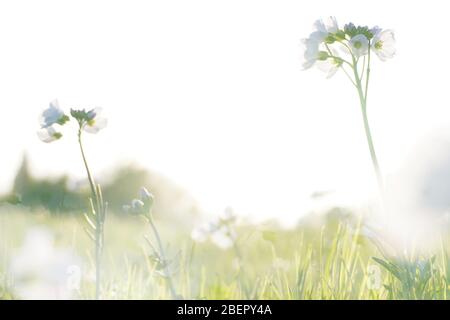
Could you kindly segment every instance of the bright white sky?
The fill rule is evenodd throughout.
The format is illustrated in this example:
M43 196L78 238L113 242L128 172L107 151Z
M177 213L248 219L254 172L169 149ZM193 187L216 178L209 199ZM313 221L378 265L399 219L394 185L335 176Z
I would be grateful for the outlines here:
M107 169L124 160L132 160L167 176L190 191L208 210L220 210L229 204L240 212L264 216L300 216L310 193L319 190L337 189L364 193L375 184L356 94L342 73L327 81L317 69L302 73L300 39L308 36L316 19L334 14L340 24L352 21L356 24L376 25L396 30L398 53L394 60L384 63L374 59L369 97L369 115L378 154L384 173L393 172L404 163L404 156L418 139L435 127L447 127L450 123L450 110L447 55L450 43L447 38L448 12L445 1L307 1L111 1L14 1L0 2L0 86L1 126L0 191L8 190L24 149L29 152L35 172L41 176L66 172L78 177L84 174L74 135L49 145L40 142L36 136L38 113L57 97L62 107L103 107L109 119L109 127L88 141L88 155L96 172Z

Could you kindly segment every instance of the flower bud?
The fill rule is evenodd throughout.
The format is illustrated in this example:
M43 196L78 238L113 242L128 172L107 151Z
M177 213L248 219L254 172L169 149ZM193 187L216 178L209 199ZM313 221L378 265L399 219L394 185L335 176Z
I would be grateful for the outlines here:
M144 204L141 200L137 199L133 199L131 203L131 207L134 213L140 213L144 208Z
M141 187L140 192L140 197L142 201L142 202L152 204L154 199L154 197L145 187Z
M322 61L326 61L324 60L328 59L329 55L327 52L323 51L319 51L318 54L317 60Z
M332 34L330 34L326 36L324 40L325 43L328 44L332 44L334 43L336 39L335 38Z
M86 117L87 121L91 121L92 120L96 117L97 113L95 109L93 109L91 110L86 113Z

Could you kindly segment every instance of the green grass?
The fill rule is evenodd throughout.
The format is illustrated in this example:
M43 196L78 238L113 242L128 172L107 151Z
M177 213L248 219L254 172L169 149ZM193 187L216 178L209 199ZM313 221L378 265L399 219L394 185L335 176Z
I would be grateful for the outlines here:
M355 220L329 220L317 225L306 224L291 230L284 230L273 225L238 225L238 236L236 244L242 254L240 260L234 249L221 250L210 242L194 243L190 237L190 230L183 230L182 224L173 226L156 219L163 240L166 245L174 282L178 294L187 299L446 299L449 292L449 260L445 244L427 255L409 259L387 258L367 239L354 231L358 224ZM158 267L150 257L150 249L143 236L151 234L148 225L139 216L123 217L111 215L107 218L103 263L102 298L113 299L171 299L164 277L159 276ZM23 209L10 207L0 209L0 279L5 279L11 257L20 246L29 227L39 225L49 229L56 235L56 246L73 250L83 259L81 289L75 298L92 299L95 295L95 284L88 276L94 269L93 245L84 232L82 216L51 216L45 212L27 212ZM2 286L3 298L16 298L4 280ZM372 273L380 270L378 286Z

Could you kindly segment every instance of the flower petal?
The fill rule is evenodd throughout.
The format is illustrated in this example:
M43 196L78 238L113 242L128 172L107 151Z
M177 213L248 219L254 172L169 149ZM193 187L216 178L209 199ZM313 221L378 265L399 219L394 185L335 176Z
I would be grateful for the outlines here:
M53 126L48 126L50 127L43 128L37 131L37 134L40 140L46 143L49 143L57 140L61 138L62 136L62 134L56 130Z
M106 118L99 118L95 117L94 119L88 122L83 126L83 130L89 133L95 134L99 132L100 130L105 128L107 126L107 122L108 123Z

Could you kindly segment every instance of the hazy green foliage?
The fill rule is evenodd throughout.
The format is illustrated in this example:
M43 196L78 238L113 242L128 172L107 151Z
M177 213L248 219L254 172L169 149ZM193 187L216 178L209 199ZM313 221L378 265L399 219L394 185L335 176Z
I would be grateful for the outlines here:
M152 192L159 200L155 203L154 212L158 215L161 211L167 217L176 220L179 216L194 215L198 211L195 200L183 189L164 177L141 168L130 164L115 169L107 174L108 179L102 182L103 197L108 200L108 206L111 213L122 214L122 206L135 196L136 191L142 186L152 186ZM63 176L51 179L41 179L34 177L30 171L28 157L25 155L15 177L13 187L11 192L0 197L0 203L20 204L32 210L40 210L45 209L54 214L65 213L82 214L89 206L89 187L87 181L82 182L76 187L70 187L69 177Z
M189 237L190 229L177 226L175 231L170 222L159 220L158 225L165 243L176 290L183 298L200 299L427 299L446 299L449 292L448 279L448 257L444 241L441 249L425 257L406 260L384 257L370 241L358 233L358 220L346 214L341 217L336 209L327 219L312 221L306 219L294 230L284 230L273 224L250 225L242 224L238 227L237 243L241 252L240 262L234 249L221 250L209 242L195 244ZM105 227L104 274L102 284L102 297L113 299L170 299L171 295L157 265L151 258L151 251L143 237L150 232L148 225L143 222L142 217L126 217L112 216ZM82 229L81 217L69 216L52 216L45 212L26 214L11 206L4 207L0 211L1 227L0 272L6 273L10 255L20 244L27 228L34 225L44 225L56 233L58 246L72 248L84 259L83 276L93 268L92 250L88 239ZM94 285L87 277L83 277L79 298L93 298ZM374 268L380 271L380 284L371 272ZM3 298L11 298L10 292L2 288Z

